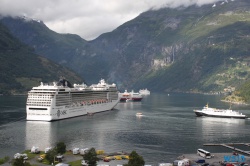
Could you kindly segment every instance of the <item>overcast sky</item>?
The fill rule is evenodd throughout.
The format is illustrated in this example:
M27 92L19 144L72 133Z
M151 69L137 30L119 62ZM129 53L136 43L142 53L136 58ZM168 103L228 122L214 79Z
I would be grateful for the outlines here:
M19 16L27 16L27 17L41 20L51 29L59 33L69 33L81 35L80 36L88 41L97 37L102 33L109 32L113 30L123 23L132 19L139 15L141 13L150 9L157 9L163 7L170 7L187 6L195 4L199 5L199 6L204 4L213 3L220 0L0 0L0 14L4 15Z

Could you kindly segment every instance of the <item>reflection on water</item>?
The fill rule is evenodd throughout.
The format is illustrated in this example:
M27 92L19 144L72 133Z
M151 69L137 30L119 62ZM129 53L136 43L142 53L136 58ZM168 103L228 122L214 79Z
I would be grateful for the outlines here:
M52 123L50 122L41 122L31 121L27 121L26 123L26 127L25 131L26 135L25 144L26 149L31 149L32 145L33 146L39 147L40 150L44 151L45 148L54 146L51 142L52 140L56 140L56 132L57 128L52 128Z
M238 138L241 131L240 129L243 127L243 129L246 122L246 120L244 119L239 119L227 118L207 117L197 117L197 122L196 120L197 125L201 125L200 129L201 131L201 135L204 140L208 140L210 142L208 143L213 142L219 140L217 139L221 137L224 138L233 139Z
M200 118L203 124L211 124L209 125L216 124L223 124L227 126L227 124L231 124L240 125L245 124L246 120L245 122L245 119L241 119L229 118L224 118L208 117L202 117Z
M223 118L211 117L199 117L199 118L201 121L203 126L204 126L208 125L206 126L216 127L216 125L228 126L237 125L239 125L237 126L245 124L246 120L244 119L227 118Z
M142 105L141 102L135 102L129 101L131 102L120 102L118 105L118 107L123 108L127 110L130 110L135 108L136 110L137 107Z

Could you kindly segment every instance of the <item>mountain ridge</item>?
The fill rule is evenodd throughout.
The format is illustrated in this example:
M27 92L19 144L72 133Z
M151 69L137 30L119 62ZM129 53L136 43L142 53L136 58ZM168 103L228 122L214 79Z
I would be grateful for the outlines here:
M98 38L90 41L81 40L76 36L69 39L67 35L63 37L59 34L50 32L44 43L38 42L45 38L41 35L49 30L47 27L38 31L33 31L33 35L38 33L38 37L33 39L29 45L35 49L35 51L55 62L69 67L91 83L96 82L100 77L112 82L116 82L120 89L134 89L147 88L153 91L170 91L193 92L221 92L229 86L238 87L239 83L243 83L247 81L249 77L248 71L249 39L247 36L249 33L250 11L249 13L250 2L245 0L223 2L217 2L214 8L212 3L208 5L183 7L173 9L169 8L164 8L157 10L151 10L143 13L134 19L129 21L118 27L111 32L100 35ZM3 19L1 21L13 31L25 34L27 29L9 25L16 25L15 20ZM25 41L25 36L16 35L21 41ZM62 38L65 39L59 45L56 41ZM35 46L31 43L39 43Z

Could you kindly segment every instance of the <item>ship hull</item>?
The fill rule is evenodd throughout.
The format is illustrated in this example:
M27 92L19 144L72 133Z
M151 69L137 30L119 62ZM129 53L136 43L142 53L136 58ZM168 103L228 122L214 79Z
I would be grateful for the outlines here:
M211 114L196 110L194 111L196 115L196 116L200 117L203 116L212 117L225 118L229 118L240 119L244 119L249 118L247 116L243 115L237 115L239 116L235 115L237 116L232 115L228 115L218 114Z
M224 118L228 118L241 119L245 119L248 117L244 116L234 116L220 115L207 114L203 114L203 116L212 117Z
M116 106L119 101L120 100L114 100L114 101L106 103L96 104L92 105L74 106L69 107L65 106L61 107L56 107L52 108L50 107L46 107L47 111L41 110L36 110L33 106L31 111L29 106L26 107L27 113L27 115L26 120L31 121L53 121L65 119L70 118L87 115L93 115L93 114L111 110Z
M139 102L143 99L141 98L120 98L120 102L132 101L137 102Z
M138 102L142 100L142 98L132 98L132 101L138 101Z
M196 111L194 111L196 115L196 116L201 117L199 116L204 116L202 112Z

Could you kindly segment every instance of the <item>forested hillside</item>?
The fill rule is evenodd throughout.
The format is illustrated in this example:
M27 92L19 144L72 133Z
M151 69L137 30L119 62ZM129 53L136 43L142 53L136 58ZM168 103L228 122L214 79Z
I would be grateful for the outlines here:
M246 83L240 85L236 90L227 96L226 96L224 100L228 102L240 104L244 104L248 103L249 105L250 101L250 81L249 81L245 82Z
M181 58L169 67L164 68L157 72L151 72L139 82L138 87L142 84L149 84L151 85L156 84L158 85L153 87L164 87L168 92L173 90L198 92L221 91L229 86L238 87L243 82L249 79L250 63L249 50L250 42L250 38L248 37L250 25L250 22L237 22L233 24L223 27L211 32L207 35L193 41L192 47L187 52L183 54Z
M236 90L235 95L236 95L243 98L245 102L248 102L249 104L250 100L250 81L247 82L240 87L240 88Z
M21 43L18 39L14 38L6 28L1 24L0 25L0 85L0 94L26 94L28 90L29 90L34 86L38 86L41 81L46 82L58 81L60 76L64 76L73 82L81 83L82 79L77 75L73 72L62 66L53 63L45 58L38 55L34 53L34 49L27 46Z
M33 48L36 53L45 57L53 61L58 64L62 64L71 68L74 70L75 64L71 63L75 56L84 56L83 48L87 44L85 40L81 38L77 35L69 34L59 34L49 29L42 21L28 18L24 17L18 17L14 18L10 17L4 17L0 19L3 24L8 27L13 36L14 36L24 43L28 45Z

